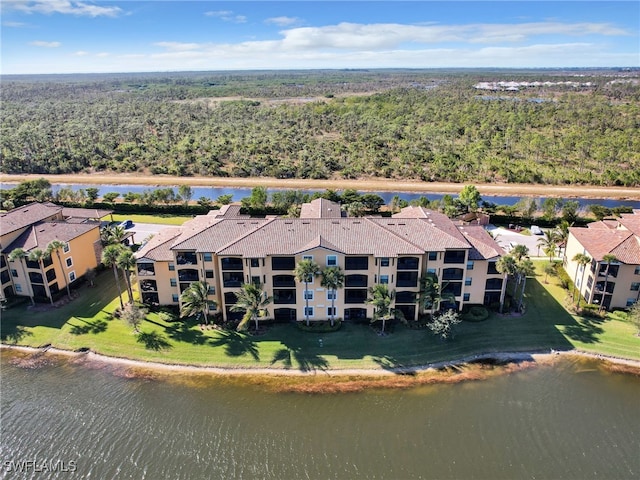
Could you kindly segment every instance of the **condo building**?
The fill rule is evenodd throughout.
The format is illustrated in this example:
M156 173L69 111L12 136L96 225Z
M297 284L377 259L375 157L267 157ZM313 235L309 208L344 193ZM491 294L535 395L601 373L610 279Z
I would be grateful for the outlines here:
M481 226L458 225L443 214L420 207L407 207L391 217L347 217L338 204L324 199L317 199L302 206L299 218L272 217L254 218L241 214L239 205L230 205L191 220L180 227L167 228L150 239L137 253L137 278L142 300L148 304L180 306L180 293L196 280L208 283L210 299L216 302L211 312L218 312L227 320L239 319L243 314L230 310L236 299L235 294L243 283L258 283L273 300L268 307L268 317L277 321L325 320L333 316L347 320L372 318L374 308L366 303L369 288L376 284L387 284L395 293L393 307L402 312L407 320L417 319L422 310L418 303L421 278L428 274L436 275L446 295L455 299L449 306L460 310L466 304L489 304L498 302L503 288L503 275L496 270L495 264L504 251ZM323 270L328 267L339 267L344 275L344 287L334 292L321 286L321 276L310 278L307 284L296 281L294 271L299 261L311 259Z
M12 296L21 296L33 298L38 301L52 301L67 287L75 284L89 269L97 267L100 262L101 249L100 236L100 219L111 214L111 211L79 208L67 208L51 203L42 203L34 202L11 210L0 215L0 301ZM31 253L39 250L44 253L52 241L59 241L62 245L58 250L37 260L29 258ZM21 252L12 258L11 252Z
M629 307L640 299L640 210L634 210L631 214L622 214L620 218L608 219L591 223L584 227L570 228L564 261L565 269L575 284L580 293L587 303L602 305L608 309ZM584 266L573 260L578 252L591 258L590 263Z

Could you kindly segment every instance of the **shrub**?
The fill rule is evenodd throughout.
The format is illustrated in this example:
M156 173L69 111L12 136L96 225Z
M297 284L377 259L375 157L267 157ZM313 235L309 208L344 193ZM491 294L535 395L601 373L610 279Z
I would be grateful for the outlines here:
M476 322L480 322L486 320L489 316L489 312L485 307L481 306L471 306L468 312L464 313L462 317L464 321Z
M330 320L316 321L310 322L308 327L304 321L297 321L298 328L303 331L315 333L325 333L337 331L341 328L342 319L338 318L334 320L334 324L332 327Z
M604 315L599 312L600 306L595 304L586 304L581 307L581 309L580 314L583 316L593 318L602 318L603 316Z
M560 263L557 263L556 266L557 275L561 285L563 289L569 290L573 290L573 282Z

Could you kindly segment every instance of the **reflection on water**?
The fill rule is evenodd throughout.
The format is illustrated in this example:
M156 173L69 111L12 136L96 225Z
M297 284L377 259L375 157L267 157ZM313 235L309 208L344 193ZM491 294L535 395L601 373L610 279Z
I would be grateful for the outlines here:
M370 390L358 393L323 395L275 393L256 384L244 385L242 379L182 374L134 376L121 368L76 363L66 358L49 357L31 365L13 361L11 354L2 354L2 460L76 461L78 478L138 478L159 479L238 478L317 479L493 478L582 478L623 479L640 476L640 379L635 376L603 372L596 362L572 359L475 382L429 385L400 390ZM70 473L8 472L5 465L1 476L8 478L66 478Z

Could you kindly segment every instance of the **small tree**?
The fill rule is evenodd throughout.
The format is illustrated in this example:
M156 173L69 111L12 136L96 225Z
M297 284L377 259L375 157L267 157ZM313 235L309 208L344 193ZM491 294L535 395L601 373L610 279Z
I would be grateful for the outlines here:
M196 315L202 313L205 321L208 325L208 311L212 305L215 309L217 305L215 301L208 299L209 290L208 283L201 281L191 282L191 285L183 291L180 297L181 304L180 311L180 317L182 318Z
M188 185L180 185L178 188L178 194L182 200L185 207L188 206L189 203L193 195L192 188Z
M459 313L453 310L449 310L434 317L428 325L429 329L436 335L445 340L454 338L455 334L454 327L462 322Z
M146 309L141 308L133 303L128 303L125 307L121 309L120 316L125 321L134 328L134 333L139 333L139 326L146 317L147 313L148 313Z
M233 194L225 194L217 197L216 202L217 203L221 205L226 205L230 204L233 200Z
M395 294L395 291L389 291L387 284L376 284L369 288L369 298L364 302L374 306L374 312L372 322L382 321L382 327L381 332L384 333L385 329L386 321L399 317L402 313L391 307Z
M237 299L235 304L231 305L230 311L244 311L245 313L240 323L238 324L237 329L239 331L245 330L249 321L253 319L255 323L256 332L259 326L258 319L265 311L266 306L271 303L273 297L267 297L265 292L263 292L261 285L257 285L253 283L246 283L241 286L241 290L234 293Z
M576 289L578 294L578 298L577 307L579 307L579 304L581 295L580 291L577 287L577 276L581 266L583 270L583 278L584 276L584 267L591 262L591 258L583 253L578 253L571 259L578 264L574 277L574 288L572 291L572 299L575 300Z
M133 294L130 275L131 270L135 267L136 263L136 259L132 251L128 247L123 247L120 252L116 260L116 263L119 269L120 268L125 280L128 292L129 299L129 303L132 304L133 302Z
M637 331L637 336L640 336L640 301L633 304L628 313L628 318L635 327Z
M473 212L477 210L482 200L480 194L477 189L474 185L465 185L459 195L458 200L460 204L464 206L467 212Z
M116 192L108 192L103 195L103 199L105 202L113 204L116 199L116 198L120 196L120 193Z
M198 205L203 208L205 208L207 209L211 207L212 203L210 199L206 197L202 196L197 200Z
M95 202L98 198L99 193L99 189L95 187L90 187L86 189L87 203L91 204Z
M117 269L117 260L121 252L124 247L119 244L117 245L109 245L104 248L102 252L101 262L106 266L112 268L116 282L116 285L118 290L120 306L121 310L124 306L122 299L122 291L119 277Z
M93 268L88 268L85 272L85 278L91 288L95 286L94 282L97 274L96 275L96 270Z

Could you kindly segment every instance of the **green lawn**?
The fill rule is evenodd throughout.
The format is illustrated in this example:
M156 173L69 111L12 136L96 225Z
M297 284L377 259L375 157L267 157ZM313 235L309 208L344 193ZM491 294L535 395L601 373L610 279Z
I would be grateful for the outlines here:
M411 330L398 324L388 336L378 336L368 325L346 324L338 332L322 334L304 332L291 325L277 325L269 328L265 334L259 336L213 330L202 330L192 321L166 322L153 312L141 326L143 334L138 336L121 320L112 318L111 312L119 305L111 271L105 271L98 276L95 288L81 287L79 297L65 307L36 314L25 305L3 311L0 331L3 342L32 346L50 345L60 348L74 350L85 348L108 355L169 363L218 366L291 368L299 370L411 366L455 359L475 354L502 351L567 350L575 348L591 352L640 360L640 338L636 336L633 327L617 313L597 322L570 315L561 305L566 293L551 281L548 286L541 283L543 276L527 282L527 314L518 317L493 315L486 321L477 323L462 322L455 340L447 342L439 341L427 330Z
M172 225L181 225L188 220L192 219L193 215L156 214L158 215L144 214L113 214L113 221L118 223L129 219L136 223L148 223Z

